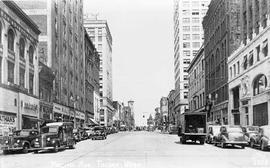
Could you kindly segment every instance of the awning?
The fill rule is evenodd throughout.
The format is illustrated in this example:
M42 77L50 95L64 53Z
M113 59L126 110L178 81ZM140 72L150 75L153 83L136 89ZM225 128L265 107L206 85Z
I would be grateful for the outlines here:
M42 120L35 117L26 115L22 115L22 116L31 120L39 121L43 121Z
M90 121L89 125L100 125L94 120L95 119L89 118L89 123Z

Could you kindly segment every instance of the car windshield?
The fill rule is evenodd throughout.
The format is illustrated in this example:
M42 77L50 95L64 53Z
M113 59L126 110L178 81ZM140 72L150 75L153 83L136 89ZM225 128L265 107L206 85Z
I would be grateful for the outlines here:
M232 133L241 132L242 132L242 129L239 127L228 127L227 130L227 132L232 132L230 133L234 132Z
M257 127L248 127L247 130L247 132L258 132L259 130L259 128Z
M213 133L214 134L218 133L220 129L220 127L212 127Z
M105 129L102 127L96 127L95 126L94 131L103 130Z
M57 133L58 127L54 126L53 127L49 126L51 127L45 127L41 128L41 133Z
M14 135L17 136L29 136L29 131L18 131L14 132Z

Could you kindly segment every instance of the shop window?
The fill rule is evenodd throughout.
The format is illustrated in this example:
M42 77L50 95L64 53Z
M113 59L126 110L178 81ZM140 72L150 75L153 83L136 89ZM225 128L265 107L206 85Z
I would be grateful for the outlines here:
M20 68L19 72L20 70L19 75L19 82L20 86L24 88L25 86L25 69L21 68Z
M14 83L14 63L8 61L8 82L13 83Z
M29 51L29 61L32 65L33 63L33 58L34 50L32 46L30 46L29 49L28 53Z
M33 84L34 80L34 74L30 73L29 74L29 93L32 94L33 94L33 86L34 82Z
M25 50L25 40L22 38L20 38L19 45L19 56L22 58L24 58Z
M11 29L9 29L8 34L8 49L12 51L14 51L14 40L15 36L13 30Z
M254 96L262 93L266 90L267 84L267 79L265 75L259 75L259 76L255 78L253 85L253 92Z

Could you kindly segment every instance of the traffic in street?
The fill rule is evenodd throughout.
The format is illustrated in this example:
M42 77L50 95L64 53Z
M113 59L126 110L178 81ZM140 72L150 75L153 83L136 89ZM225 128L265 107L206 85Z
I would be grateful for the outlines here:
M85 168L91 167L102 168L150 168L154 167L158 168L169 167L200 167L239 168L256 167L265 168L270 166L270 151L261 151L260 149L247 147L244 150L237 146L223 148L209 144L200 145L199 143L195 143L188 142L185 144L181 144L178 136L174 134L165 134L158 131L124 131L108 135L106 139L95 140L89 139L78 142L75 146L75 149L71 149L61 150L57 153L53 152L42 152L38 153L30 152L26 154L21 154L17 153L6 155L0 154L0 167L9 168L18 167L22 168L37 167L41 168L45 167L60 168L76 167Z

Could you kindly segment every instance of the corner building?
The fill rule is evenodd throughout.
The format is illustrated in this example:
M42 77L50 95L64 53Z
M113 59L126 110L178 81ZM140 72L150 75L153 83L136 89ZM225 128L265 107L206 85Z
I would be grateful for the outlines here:
M97 20L97 18L87 18L87 16L84 20L84 26L93 43L95 46L100 57L99 81L99 89L101 100L99 117L101 125L110 126L114 125L113 124L113 115L114 111L113 104L112 79L112 38L110 30L106 20Z
M174 3L174 19L173 17L174 23L174 68L175 90L175 112L178 116L178 120L181 113L188 111L188 74L187 70L193 58L195 57L204 41L204 34L202 26L203 17L204 17L208 9L208 5L210 2L210 0L175 0Z
M76 122L75 126L78 126L84 123L85 119L85 114L84 87L85 82L84 75L85 75L84 68L84 40L83 17L83 4L82 0L37 0L16 0L19 6L25 11L27 15L35 21L41 30L41 33L39 37L39 42L38 51L39 55L44 61L47 66L51 68L54 73L55 77L53 85L53 119L60 118L63 120L73 120Z
M228 67L227 62L228 58L232 52L238 48L240 44L241 35L240 28L240 0L212 0L210 4L206 15L203 20L204 35L205 39L204 43L205 63L205 92L206 98L212 103L212 107L210 112L210 116L208 116L208 122L214 122L218 121L224 124L228 124Z
M242 41L241 46L228 58L228 62L229 70L228 68L229 80L229 124L236 125L254 125L256 126L269 125L270 121L270 61L269 50L270 28L270 2L267 0L243 0L241 3L241 23Z
M0 142L4 135L5 136L11 135L14 130L36 128L38 128L39 112L39 71L38 54L37 50L38 44L38 36L40 32L37 25L21 10L17 4L12 1L0 1Z

